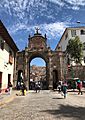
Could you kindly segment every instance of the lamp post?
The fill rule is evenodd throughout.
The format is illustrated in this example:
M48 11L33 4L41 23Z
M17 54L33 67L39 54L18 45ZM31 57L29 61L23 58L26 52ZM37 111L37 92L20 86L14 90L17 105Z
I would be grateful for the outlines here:
M85 22L78 21L75 23L81 24L85 24Z
M80 23L80 21L77 21L77 23Z

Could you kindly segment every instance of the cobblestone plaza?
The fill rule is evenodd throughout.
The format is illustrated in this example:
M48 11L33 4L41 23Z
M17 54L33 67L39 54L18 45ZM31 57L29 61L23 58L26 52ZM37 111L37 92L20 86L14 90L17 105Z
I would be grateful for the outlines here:
M35 93L35 91L30 91L32 92L28 92L26 96L16 96L16 98L11 102L7 104L0 106L0 120L85 120L85 93L82 94L84 95L78 95L78 93L76 92L68 92L67 97L66 99L62 98L64 97L56 91L40 91L39 93Z

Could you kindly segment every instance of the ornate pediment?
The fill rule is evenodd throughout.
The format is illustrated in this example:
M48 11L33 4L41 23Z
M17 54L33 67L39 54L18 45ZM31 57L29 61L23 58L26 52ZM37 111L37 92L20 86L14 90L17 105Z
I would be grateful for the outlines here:
M37 31L40 29L36 29L36 34L35 32L34 36L30 37L30 34L29 36L29 40L28 49L31 50L35 50L37 51L40 50L38 51L42 50L40 51L45 50L47 49L47 45L46 41L47 43L46 33L44 37Z

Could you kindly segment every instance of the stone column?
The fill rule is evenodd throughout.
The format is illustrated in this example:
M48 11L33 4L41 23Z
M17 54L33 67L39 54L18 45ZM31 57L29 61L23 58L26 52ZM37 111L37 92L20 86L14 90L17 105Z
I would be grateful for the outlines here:
M28 57L26 55L25 58L26 56L25 61L25 69L24 67L25 71L25 81L27 89L29 89L29 68Z
M17 82L17 78L16 71L17 73L16 68L16 54L14 54L14 66L13 77L14 75L13 80L13 87L16 87Z
M64 79L63 72L63 67L62 63L63 65L62 54L60 51L59 55L60 61L60 76L61 80Z
M53 89L53 80L52 69L53 71L52 66L52 56L50 52L49 61L49 89Z

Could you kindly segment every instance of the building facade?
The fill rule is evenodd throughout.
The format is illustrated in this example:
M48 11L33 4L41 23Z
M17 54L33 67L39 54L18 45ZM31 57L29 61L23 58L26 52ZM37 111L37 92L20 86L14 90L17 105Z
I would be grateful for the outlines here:
M64 63L63 69L64 67L63 71L65 75L66 73L66 77L68 73L68 76L69 77L73 77L71 76L76 77L78 77L82 79L83 81L85 79L84 75L85 76L84 72L85 70L85 27L74 27L72 28L66 28L58 44L56 48L56 51L62 51L64 54L63 59ZM70 59L70 64L72 67L74 76L73 74L72 76L72 72L70 76L69 73L70 75L68 68L68 62L69 58L68 60L68 55L65 54L66 53L66 49L68 44L68 42L70 39L74 39L77 35L78 36L83 45L83 57L81 62L82 64L82 66L78 65L75 64L73 60Z
M28 42L28 46L24 48L26 49L22 51L19 51L17 54L17 79L16 77L17 81L17 87L18 89L20 85L22 80L21 78L23 78L23 79L26 84L27 88L30 89L31 78L30 73L30 64L31 60L37 57L39 57L43 59L45 61L46 65L46 78L44 82L46 87L44 88L47 89L52 89L56 88L56 86L59 80L63 79L62 70L62 63L61 65L62 57L62 52L58 51L59 52L53 51L51 50L50 47L47 46L47 40L46 33L44 37L37 31L39 30L36 30L36 32L32 38L29 34ZM22 76L23 73L23 77Z
M0 22L0 91L2 91L6 89L8 86L10 81L13 85L13 78L15 70L16 60L16 53L18 50L18 49L13 40L9 34L7 30L1 21Z

